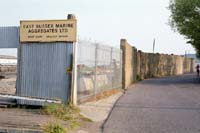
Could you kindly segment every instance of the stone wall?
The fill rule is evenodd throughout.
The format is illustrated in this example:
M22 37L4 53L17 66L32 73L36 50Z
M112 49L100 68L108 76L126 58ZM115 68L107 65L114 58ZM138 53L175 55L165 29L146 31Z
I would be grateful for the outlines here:
M135 82L140 79L143 79L155 77L160 77L177 75L194 72L194 59L181 56L173 55L162 54L156 53L157 54L149 53L145 53L141 51L137 51L137 49L129 44L128 43L125 39L121 39L121 48L123 52L123 72L122 76L123 80L123 88L126 88L131 84Z
M123 51L122 54L122 59L123 63L122 68L122 86L123 88L131 84L134 80L135 74L133 73L134 71L133 72L134 68L133 70L134 62L133 56L134 54L134 48L132 48L132 46L128 44L126 40L124 39L122 39L121 42L121 46L120 46Z

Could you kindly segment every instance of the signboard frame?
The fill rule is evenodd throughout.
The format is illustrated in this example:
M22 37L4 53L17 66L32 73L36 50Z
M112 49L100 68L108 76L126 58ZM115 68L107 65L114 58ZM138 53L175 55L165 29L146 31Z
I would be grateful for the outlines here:
M77 20L75 19L64 19L60 20L24 20L20 21L20 26L19 37L20 43L37 43L60 42L76 42L77 40Z

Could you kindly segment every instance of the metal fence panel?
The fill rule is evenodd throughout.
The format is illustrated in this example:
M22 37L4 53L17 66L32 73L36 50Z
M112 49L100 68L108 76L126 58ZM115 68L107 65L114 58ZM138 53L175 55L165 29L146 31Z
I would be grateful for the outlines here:
M94 91L95 85L94 83L95 79L95 74L94 76L95 70L95 61L96 49L96 45L91 45L90 43L86 42L79 42L77 46L77 81L78 99L82 99L83 97L93 95L95 90Z
M121 55L122 57L121 50L119 49L110 47L89 42L79 42L77 48L78 48L77 52L78 56L78 64L77 68L78 72L77 80L78 96L78 100L82 100L91 96L95 96L98 93L111 89L118 89L122 88L122 60Z
M66 74L66 68L70 67L71 66L71 62L73 50L73 46L72 44L60 43L34 43L30 44L21 44L18 51L19 52L18 57L18 64L17 95L22 96L50 99L59 99L65 102L67 102L69 94L70 80L70 74ZM21 104L25 104L24 100L20 100Z
M17 48L19 45L19 34L18 36L19 32L18 29L20 28L16 27L0 27L0 48Z
M96 88L96 93L98 93L104 90L108 89L112 89L112 79L113 75L112 64L112 48L101 45L97 45L97 61L96 59L97 64L96 79L96 86L95 90Z
M121 90L122 86L122 51L120 49L112 48L112 60L111 65L112 63L111 67L113 75L112 76L112 88L120 88Z

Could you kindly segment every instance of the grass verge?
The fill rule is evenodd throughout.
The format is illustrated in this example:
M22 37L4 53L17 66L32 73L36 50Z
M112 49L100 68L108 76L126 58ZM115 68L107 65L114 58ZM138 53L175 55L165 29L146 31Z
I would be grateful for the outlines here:
M69 130L73 130L79 127L80 127L81 123L81 121L88 122L93 122L89 119L84 117L85 116L80 115L80 109L78 107L72 106L67 106L63 104L49 104L45 106L41 109L41 113L47 115L51 115L60 120L65 121L67 126L66 128ZM52 129L52 125L49 125L49 129L51 127ZM57 127L59 126L57 125L53 124ZM59 123L58 121L57 123ZM47 131L46 133L48 133ZM49 133L51 133L50 131Z
M49 123L48 124L44 126L43 131L45 133L68 133L68 130L64 127L62 127L64 126L58 123L51 123L53 122Z

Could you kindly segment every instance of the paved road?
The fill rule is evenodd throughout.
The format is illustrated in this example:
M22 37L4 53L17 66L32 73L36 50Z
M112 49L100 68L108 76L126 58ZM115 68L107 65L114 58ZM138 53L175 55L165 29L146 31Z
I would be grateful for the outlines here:
M115 106L111 114L108 119L104 125L103 130L104 133L200 133L200 77L199 79L193 75L188 75L172 77L172 78L151 79L141 82L130 89L121 97Z

